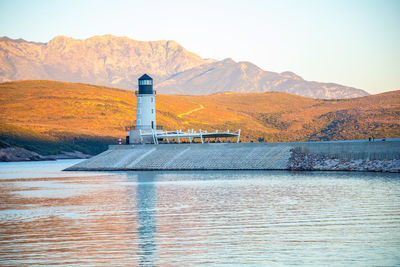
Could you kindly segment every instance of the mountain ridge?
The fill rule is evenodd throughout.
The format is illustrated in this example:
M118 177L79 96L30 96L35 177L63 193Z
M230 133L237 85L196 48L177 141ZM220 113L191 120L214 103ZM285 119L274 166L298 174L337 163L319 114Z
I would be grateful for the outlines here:
M323 83L312 81L306 81L301 77L292 72L284 72L280 73L265 71L250 62L243 61L239 62L235 62L230 58L219 61L203 64L176 74L155 86L160 93L171 94L175 93L194 95L209 94L214 92L233 91L245 93L252 92L268 92L272 91L279 92L286 92L298 95L316 98L325 98L329 99L336 98L339 93L342 98L350 98L368 95L362 90L333 83Z
M0 40L0 81L14 80L41 79L88 83L126 88L130 88L137 83L137 75L146 72L150 72L156 80L197 65L212 61L201 58L197 55L188 51L174 41L168 40L163 40L151 42L133 40L127 37L116 37L112 35L102 35L80 40L63 36L58 36L46 43L35 43L22 40L16 41L7 37ZM147 58L158 59L151 61Z
M141 74L146 73L153 77L158 91L168 94L206 94L225 91L252 92L283 91L299 95L317 98L349 98L363 96L369 94L363 90L332 83L324 83L306 81L298 75L289 71L279 73L263 70L254 64L246 61L236 62L231 59L226 59L219 61L212 59L205 59L189 51L173 40L143 41L134 40L127 37L120 37L109 35L94 36L86 39L76 39L64 36L57 36L46 43L30 42L22 39L0 38L0 81L39 79L95 84L134 90L137 86L137 79ZM208 70L202 74L202 78L194 78L203 70Z

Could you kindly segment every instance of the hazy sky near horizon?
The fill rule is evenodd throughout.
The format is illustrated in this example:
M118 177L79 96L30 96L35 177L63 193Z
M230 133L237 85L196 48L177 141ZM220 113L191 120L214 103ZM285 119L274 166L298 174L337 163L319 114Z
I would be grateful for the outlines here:
M263 0L218 0L178 1L146 0L142 1L64 0L0 0L0 35L16 39L21 38L29 41L46 42L58 35L84 39L97 35L111 34L144 41L163 40L175 40L188 50L206 58L224 59L229 57L236 61L250 61L265 70L277 72L292 71L306 79L324 82L333 82L362 89L374 94L386 91L400 89L400 0L278 0L273 1Z

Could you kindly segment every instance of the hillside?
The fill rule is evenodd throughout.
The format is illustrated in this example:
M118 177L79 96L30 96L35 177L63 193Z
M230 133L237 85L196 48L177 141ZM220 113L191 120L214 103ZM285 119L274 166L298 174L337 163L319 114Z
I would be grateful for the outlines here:
M95 36L85 40L81 40L60 36L54 38L47 43L39 43L29 42L21 39L15 40L6 37L0 38L0 82L31 79L41 79L94 84L129 89L136 89L137 78L146 72L155 79L156 89L165 94L183 94L198 95L229 91L240 92L259 92L280 91L308 97L329 99L338 98L351 98L369 95L362 90L336 84L305 81L299 76L290 72L277 73L263 70L249 62L235 62L230 59L218 61L211 59L204 59L194 53L190 52L174 41L139 41L124 37L118 37L110 35Z
M302 97L280 92L262 93L223 93L199 96L169 95L156 95L157 123L170 130L182 129L225 130L242 130L242 141L257 140L271 142L321 140L366 139L372 135L376 138L389 138L400 137L400 90L382 94L346 100L321 100ZM68 150L75 150L94 153L105 148L106 144L116 142L117 137L125 138L124 126L135 124L136 99L133 92L125 90L92 85L51 81L30 81L7 82L0 84L0 137L3 144L20 145L45 154ZM53 151L45 151L51 145ZM32 147L32 142L39 145Z

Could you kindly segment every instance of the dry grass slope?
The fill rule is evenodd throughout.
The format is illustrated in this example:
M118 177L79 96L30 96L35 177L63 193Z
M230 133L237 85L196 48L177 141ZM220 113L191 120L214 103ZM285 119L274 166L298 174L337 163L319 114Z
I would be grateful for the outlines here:
M376 138L389 138L400 137L400 90L382 94L346 100L321 100L302 97L284 93L273 92L265 93L223 93L199 96L169 95L158 95L156 99L157 115L157 123L171 130L179 129L230 130L242 129L243 141L256 140L272 142L318 140L364 139L372 135ZM132 91L93 85L39 80L0 83L0 134L10 132L11 126L20 129L29 129L29 135L57 141L61 138L80 136L111 137L117 138L125 136L124 126L134 124L136 116L136 98Z

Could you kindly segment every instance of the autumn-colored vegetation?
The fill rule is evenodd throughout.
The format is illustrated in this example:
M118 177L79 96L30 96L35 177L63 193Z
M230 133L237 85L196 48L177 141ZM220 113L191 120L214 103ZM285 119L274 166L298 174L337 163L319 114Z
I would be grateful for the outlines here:
M183 129L224 130L242 130L242 141L263 141L272 142L322 140L366 139L371 136L378 138L389 138L400 137L400 90L377 95L345 100L323 100L302 97L280 92L258 93L223 93L200 96L168 95L156 95L157 124L169 130ZM30 142L51 142L55 149L59 144L63 144L62 150L70 149L83 150L77 144L85 145L87 141L94 142L85 150L90 150L92 146L102 150L106 146L101 144L112 142L117 138L126 136L124 126L134 125L136 117L136 97L132 91L93 85L39 80L0 83L0 137L4 145L11 144L16 145L23 140Z

